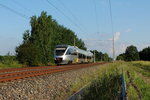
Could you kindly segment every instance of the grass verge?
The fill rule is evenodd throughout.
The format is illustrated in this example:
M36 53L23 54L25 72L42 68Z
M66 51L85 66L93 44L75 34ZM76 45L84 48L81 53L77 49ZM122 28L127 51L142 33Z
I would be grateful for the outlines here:
M0 63L0 69L11 68L18 68L23 67L23 65L18 63L19 62L15 61L13 62L8 64Z
M83 96L83 100L98 100L96 99L105 100L113 100L118 98L118 93L120 90L120 85L119 80L121 73L121 69L124 68L124 72L127 86L127 95L129 100L138 100L141 96L142 100L149 100L150 98L150 84L145 81L144 80L140 75L139 72L143 75L150 79L149 74L150 63L148 62L116 62L114 63L113 63L101 66L94 74L90 75L86 75L84 76L74 84L73 85L71 89L71 93L73 93L73 91L77 91L78 90L85 85L90 82L91 83L88 87L87 85L86 91L85 91ZM129 72L129 76L128 74Z

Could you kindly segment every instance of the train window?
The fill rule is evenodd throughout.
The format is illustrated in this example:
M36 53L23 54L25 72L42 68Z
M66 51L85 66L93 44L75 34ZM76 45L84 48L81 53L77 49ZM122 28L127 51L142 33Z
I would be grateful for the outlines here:
M82 54L78 53L80 54L78 54L79 58L82 58Z
M83 56L84 60L86 57L84 54Z
M89 59L89 56L87 56L87 59Z
M65 51L66 50L56 50L56 55L59 56L63 55Z
M77 55L76 49L75 51L74 49L72 55Z
M76 51L77 50L69 49L66 54L67 55L77 55Z
M90 55L89 57L88 55L88 59L91 59Z
M68 49L66 55L71 55L71 49Z

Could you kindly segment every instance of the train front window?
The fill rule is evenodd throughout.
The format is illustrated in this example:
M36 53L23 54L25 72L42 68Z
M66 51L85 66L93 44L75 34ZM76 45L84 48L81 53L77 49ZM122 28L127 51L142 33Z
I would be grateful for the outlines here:
M67 48L56 48L55 54L58 56L62 56L64 53L66 49Z

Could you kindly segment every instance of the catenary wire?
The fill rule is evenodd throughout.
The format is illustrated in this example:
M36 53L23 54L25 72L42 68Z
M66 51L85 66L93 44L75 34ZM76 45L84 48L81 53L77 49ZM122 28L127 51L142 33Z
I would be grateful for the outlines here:
M11 0L13 3L19 6L32 14L34 14L36 13L32 11L20 3L15 0Z
M8 7L9 6L3 5L5 4L0 4L0 6L16 14L21 17L26 18L24 19L29 19L29 17L13 9Z
M79 29L81 29L79 30L85 33L85 31L77 24L69 17L63 12L52 3L48 0L46 0L48 4L52 6L53 7L64 16L73 24Z
M109 7L110 13L111 23L112 33L113 35L114 30L113 21L112 14L111 1L109 0Z
M97 12L96 1L94 0L93 1L94 6L95 18L97 29L97 33L99 33L100 32L99 27L100 29L99 24L98 13Z
M83 25L77 17L78 16L75 16L72 12L62 1L63 0L56 0L67 10L68 14L69 12L72 17L72 19L73 17L75 21L76 20L80 25L80 27L81 25L83 29L86 30L85 26Z

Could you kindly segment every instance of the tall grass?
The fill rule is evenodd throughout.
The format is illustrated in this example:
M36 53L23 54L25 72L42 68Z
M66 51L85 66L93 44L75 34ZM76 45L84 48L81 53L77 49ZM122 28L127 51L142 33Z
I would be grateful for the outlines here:
M22 65L18 63L18 60L17 62L16 57L9 54L8 54L4 56L0 56L0 69L7 68L13 68L22 67Z
M129 100L138 100L140 96L142 96L142 100L150 100L150 84L145 81L144 80L140 75L139 72L141 73L144 75L147 75L147 79L148 77L150 80L149 73L150 75L149 70L150 62L114 62L116 63L112 63L105 65L104 65L97 70L94 74L89 76L87 75L82 77L82 80L80 80L73 85L72 90L76 89L75 92L78 88L78 90L83 86L90 82L91 82L91 84L87 86L84 92L83 99L84 100L114 100L118 98L118 93L120 90L120 80L119 80L121 73L121 69L124 68L125 80L126 80L127 88L127 95ZM130 74L130 78L127 74L127 70ZM132 79L132 86L131 84L129 84ZM143 73L147 73L145 74L143 74ZM133 85L134 84L134 87Z
M91 85L87 88L85 90L83 95L82 100L114 100L118 98L118 92L120 89L120 83L121 83L119 79L119 78L121 75L118 71L114 70L113 70L109 73L102 73L104 74L96 79L97 80L92 81Z
M134 62L132 62L124 63L125 66L123 67L127 70L124 71L129 71L131 75L130 75L133 82L135 84L139 91L139 93L136 90L132 85L129 86L127 90L129 100L135 100L139 99L138 94L140 94L142 96L142 100L149 100L150 98L150 83L147 83L143 78L142 76L141 78L141 74L145 76L150 79L149 74L150 76L149 70L148 70L150 66L150 62L138 61ZM129 82L129 78L127 77L127 73L126 76L126 80L128 84Z
M110 98L110 97L117 98L118 94L119 88L120 85L118 85L119 83L120 71L117 69L120 68L121 62L118 63L112 63L104 65L100 65L100 66L94 74L93 73L83 76L78 80L74 83L71 89L71 94L87 84L88 84L88 87L85 92L84 96L83 96L84 98L83 99L91 100L95 100L95 97L96 99L98 95L98 98ZM88 95L91 94L88 98L87 99L87 95ZM89 83L90 83L92 84L89 85ZM107 99L103 99L105 100ZM108 96L109 95L111 96Z
M132 63L134 70L135 70L140 73L147 77L150 77L150 62L146 61L135 61L137 62L132 62Z

